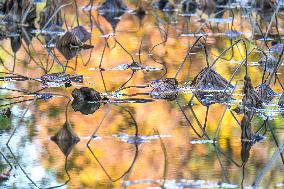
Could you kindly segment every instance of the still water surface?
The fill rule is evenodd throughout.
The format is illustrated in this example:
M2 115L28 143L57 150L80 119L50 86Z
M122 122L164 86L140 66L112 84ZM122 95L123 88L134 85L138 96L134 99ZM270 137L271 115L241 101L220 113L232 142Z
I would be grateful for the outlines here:
M281 43L280 39L283 33L283 16L282 7L277 5L273 10L261 12L244 1L233 1L223 6L203 10L199 7L185 13L176 0L173 11L161 11L150 1L124 0L127 10L117 15L100 8L104 1L79 1L75 3L71 1L36 1L36 19L25 23L35 22L35 28L30 28L24 24L13 30L5 22L8 13L3 13L1 27L9 36L1 38L0 53L2 64L0 68L2 77L12 76L12 73L36 79L1 81L1 108L10 107L12 112L10 118L1 117L0 132L0 147L1 151L0 166L0 188L47 188L51 187L66 188L237 188L250 188L256 181L261 188L284 188L284 165L279 154L276 159L271 159L278 150L277 145L283 146L284 135L283 124L283 110L277 105L282 92L281 83L284 69L281 65L277 71L279 80L273 78L269 85L274 91L273 99L257 109L251 121L251 127L260 139L253 142L244 142L240 125L244 115L235 113L233 109L242 104L246 54L245 47L241 40L234 48L228 48L239 39L245 39L248 54L247 63L248 67L247 72L251 79L254 87L262 84L264 68L266 77L270 78L269 69L259 63L275 42ZM196 99L194 86L190 85L203 68L207 66L205 52L202 44L206 46L209 65L225 50L228 49L212 68L226 80L230 80L232 74L232 100L214 103ZM54 39L48 44L46 34L50 34L52 38L62 37L67 32L78 25L82 26L90 33L90 37L79 50L74 47L59 49ZM156 98L145 85L162 78L173 78L187 54L187 58L177 75L178 86L175 93L168 100ZM104 96L99 106L92 100L87 106L95 108L88 115L84 115L89 109L73 102L72 91L82 87L93 88ZM59 72L84 76L84 82L73 82L71 87L48 85L38 82L42 75ZM48 2L52 4L48 6L60 7L62 31L58 29L51 31L46 22L40 28L40 16L42 11L47 9ZM62 128L66 128L77 138L70 141L56 142L50 139ZM42 98L32 92L42 89L45 93L52 94L52 98ZM202 37L198 44L188 51L200 36L206 36L206 42ZM274 10L278 8L277 26L273 17ZM117 92L123 86L143 86L139 88L132 87ZM266 38L260 34L265 35L270 22L273 23ZM281 55L281 49L279 54L273 53L277 61ZM206 124L205 134L199 129ZM51 22L55 24L61 20L53 18ZM20 92L3 89L5 88L22 90ZM138 7L145 11L145 15L138 11ZM8 178L4 179L5 173L9 173ZM133 65L133 61L142 65ZM92 49L85 46L93 45ZM6 144L12 134L11 140Z

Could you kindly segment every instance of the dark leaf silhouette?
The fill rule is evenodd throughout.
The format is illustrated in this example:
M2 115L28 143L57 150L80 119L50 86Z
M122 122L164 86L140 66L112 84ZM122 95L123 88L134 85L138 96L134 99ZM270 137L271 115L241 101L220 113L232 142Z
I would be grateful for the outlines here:
M254 134L252 128L251 121L253 117L253 113L249 112L247 113L245 113L241 122L241 127L242 131L241 138L243 141L252 141L254 136Z
M63 55L66 60L70 60L75 57L76 57L78 53L80 50L79 48L74 48L66 47L62 46L64 47L58 47L59 52Z
M34 36L35 35L31 32L36 29L34 25L30 25L25 27L23 27L13 24L7 24L5 28L6 28L5 34L11 35L10 38L11 47L13 52L15 53L19 52L17 51L21 48L22 42L22 38L26 44L29 45L30 45L31 41Z
M143 67L142 66L139 62L133 61L129 66L130 69L135 70L139 70Z
M198 6L197 2L195 1L197 0L183 0L181 4L182 4L182 10L184 13L191 14L195 13Z
M21 48L22 42L21 37L20 36L16 36L14 37L10 37L11 47L13 52L16 53L17 53L20 48Z
M120 17L126 13L124 12L111 12L104 14L99 14L102 16L109 22L112 27L113 31L115 31L117 26L120 21Z
M49 20L50 18L56 11L59 7L61 3L60 4L60 0L47 0L44 8L40 13L40 19L38 22L40 26L40 28L47 27L47 28L51 26L52 25L56 25L60 27L63 25L63 21L62 17L61 10L60 10L56 13L48 24L49 25L45 26Z
M264 11L271 11L275 8L276 4L276 0L256 0L256 4L255 4L257 8L258 8Z
M63 126L55 135L51 137L51 140L55 142L66 157L69 155L73 148L80 140L78 136L74 133L70 124L66 122Z
M230 89L233 89L233 86L224 78L219 74L210 68L206 67L195 77L191 85L197 90L196 95L195 93L196 98L200 101L200 103L206 106L208 106L215 103L223 103L228 101L232 99L229 93ZM229 89L228 92L224 91L225 89Z
M126 9L128 9L126 5L123 1L124 0L105 0L99 8L98 7L99 12L124 12L128 10Z
M72 96L74 99L71 105L74 110L75 111L79 111L83 114L88 115L88 114L92 114L100 108L101 103L99 102L101 99L100 93L91 88L85 87L83 87L79 89L74 89L72 92Z
M77 36L77 37L80 41L84 43L91 38L91 34L82 26L78 26L74 28L74 30L73 28L71 32L76 36Z
M67 60L69 60L76 56L79 50L82 49L89 49L94 47L91 45L84 44L89 38L90 40L91 34L82 26L78 26L72 30L65 33L61 38L57 40L56 46L57 48Z
M5 108L1 110L0 109L0 114L1 116L10 118L11 114L11 112L10 108Z
M100 93L99 93L95 90L91 88L85 87L83 87L79 89L74 89L72 92L72 96L75 100L84 101L100 101L101 99Z
M72 48L70 47L78 48L83 45L83 44L77 36L72 32L69 31L65 33L58 41L56 45L58 49L63 48L61 47L65 47Z
M119 17L121 17L128 9L127 7L122 0L105 0L101 6L98 9L99 14L102 16L111 24L113 31L115 31L117 26L120 21Z
M85 115L93 114L95 112L100 108L101 104L100 102L92 102L76 100L73 100L72 104L71 105L74 111L76 112L78 111Z
M172 7L171 3L167 0L159 0L154 3L154 7L159 9L163 11L164 10L168 9L168 8Z
M242 141L241 152L241 157L243 164L247 163L249 159L251 147L252 147L253 143L244 141Z
M120 17L123 15L124 15L128 8L127 7L123 2L122 0L106 0L98 9L99 14L102 16L111 24L113 31L115 31L117 26L120 21Z
M134 11L135 13L135 15L140 19L138 20L143 20L143 18L144 18L146 14L146 10L141 6L140 6Z
M279 102L278 104L280 104L278 105L283 107L284 105L284 94L283 92L279 100Z
M2 29L0 29L0 40L2 40L8 38L8 33Z
M22 1L16 0L6 0L1 8L1 12L6 15L4 19L4 21L9 22L15 22L20 23L18 22L26 23L30 25L34 24L34 21L36 17L36 5L29 0L20 0Z
M245 80L244 88L243 89L245 96L243 98L242 102L243 106L251 110L252 107L257 108L261 108L263 102L260 95L255 91L252 85L252 84L251 80L249 76L245 76L244 80Z
M155 2L154 7L159 8L161 10L165 7L168 2L168 0L157 0L159 1Z

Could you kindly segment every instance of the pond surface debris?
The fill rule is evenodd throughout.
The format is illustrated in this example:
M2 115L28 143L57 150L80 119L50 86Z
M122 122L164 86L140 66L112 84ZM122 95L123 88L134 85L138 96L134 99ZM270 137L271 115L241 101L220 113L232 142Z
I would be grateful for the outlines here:
M167 189L200 188L283 188L284 156L284 73L283 65L284 43L284 0L98 0L0 0L0 168L0 188L163 188Z

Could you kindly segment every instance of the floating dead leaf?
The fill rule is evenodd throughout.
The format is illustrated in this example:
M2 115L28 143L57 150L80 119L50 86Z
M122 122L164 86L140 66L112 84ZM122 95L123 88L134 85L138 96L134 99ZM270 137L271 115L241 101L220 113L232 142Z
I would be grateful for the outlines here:
M253 139L254 133L252 129L251 121L253 117L253 113L249 112L246 112L243 117L242 121L241 122L241 127L242 131L241 138L243 141L251 141L252 143Z
M82 83L83 81L83 77L82 75L78 75L74 74L75 75L68 74L61 72L57 73L46 74L40 77L40 81L44 86L49 87L56 87L65 86L67 82L68 83L74 82L78 83Z
M152 88L160 88L162 90L166 90L167 88L176 89L178 86L178 81L174 78L167 78L163 79L154 81L151 82L150 85Z
M80 50L79 48L62 47L61 47L58 47L59 52L63 55L66 60L70 60L75 57L76 57L78 53Z
M69 31L67 32L57 41L56 45L58 49L64 47L69 47L67 48L76 47L78 48L82 46L83 44L77 36L73 33Z
M100 102L92 102L77 100L73 100L71 105L74 111L76 112L78 111L85 115L93 114L95 112L100 108L101 104Z
M82 87L79 89L74 89L72 92L72 96L75 100L84 101L99 101L101 100L101 96L100 93L95 90L91 88L86 87Z
M249 76L245 76L244 79L245 83L243 89L245 95L242 100L242 105L250 110L251 110L252 107L257 108L261 108L263 102L261 97L254 89L252 85L252 84L251 80Z
M79 111L83 114L88 115L88 114L92 114L100 108L101 103L99 102L101 99L101 95L95 90L91 88L85 87L83 87L79 89L74 89L72 92L72 96L74 99L71 105L74 110L75 111Z
M159 99L172 100L176 99L178 92L177 93L178 81L174 78L164 78L166 79L157 80L150 83L150 87L152 87L153 88L151 92L150 91L150 96L155 99Z
M241 152L241 158L244 165L249 159L251 147L252 147L253 143L245 141L242 141Z
M142 66L139 62L133 61L135 62L132 62L129 66L130 69L135 70L139 70L143 67Z
M67 60L69 60L76 56L79 50L82 49L88 49L93 48L93 45L84 44L89 38L90 40L91 35L85 28L81 26L78 26L72 30L65 33L61 38L57 40L56 45L57 48Z
M208 106L212 104L219 103L223 103L232 100L231 96L229 93L233 88L233 87L228 81L215 71L208 67L206 67L195 77L191 85L191 86L196 88L194 89L198 91L195 94L196 97L200 102L202 104L205 106ZM224 91L226 88L226 92Z
M74 30L73 28L71 32L76 36L77 36L79 40L83 43L84 43L91 38L91 34L82 26L78 26L74 28Z

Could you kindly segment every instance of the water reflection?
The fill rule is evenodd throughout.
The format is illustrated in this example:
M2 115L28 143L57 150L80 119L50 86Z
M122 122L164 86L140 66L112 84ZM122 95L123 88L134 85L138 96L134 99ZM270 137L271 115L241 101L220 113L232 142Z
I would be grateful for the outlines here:
M218 0L183 0L179 1L165 0L144 1L140 0L63 1L57 0L35 1L6 0L0 3L0 41L0 83L1 106L0 113L0 188L221 188L268 188L283 187L283 169L284 165L283 146L283 70L282 64L284 50L282 42L283 24L283 3L271 0L242 1Z

